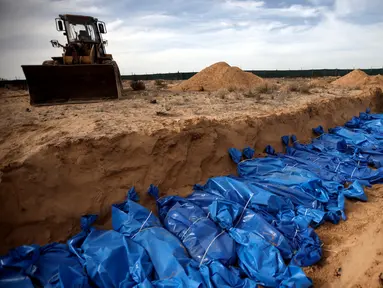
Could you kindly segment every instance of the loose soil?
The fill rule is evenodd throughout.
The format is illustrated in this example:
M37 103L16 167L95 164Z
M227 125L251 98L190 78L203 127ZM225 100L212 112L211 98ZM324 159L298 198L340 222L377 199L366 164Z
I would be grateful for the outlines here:
M179 85L173 88L174 91L215 91L224 88L231 90L238 89L250 89L255 86L263 82L262 78L259 77L251 73L242 71L239 67L232 67L224 62L219 62L208 67L198 73L188 80L184 81Z
M368 77L368 74L360 70L354 70L346 75L334 81L332 84L340 86L353 87L363 85Z
M378 288L383 286L379 281L379 276L383 271L383 185L376 185L371 189L367 189L368 201L367 203L348 201L346 203L347 221L342 222L338 225L325 224L316 231L319 235L324 244L323 249L324 255L320 263L311 267L305 268L307 275L312 278L316 287L351 287L360 288L365 287Z
M354 70L346 75L332 82L333 85L338 86L354 88L373 87L382 87L383 89L383 77L382 75L370 76L368 75L364 72L360 70Z
M235 166L228 157L227 149L231 147L243 148L248 145L253 146L260 155L265 146L270 144L281 150L280 137L287 134L296 134L301 141L307 141L312 137L311 128L321 124L326 128L340 125L368 107L376 111L383 111L381 95L366 91L328 85L333 79L324 79L317 87L312 86L310 93L285 92L291 83L311 81L302 79L277 79L271 80L277 87L272 92L249 97L239 91L195 92L173 92L157 86L155 82L146 83L150 91L138 92L128 91L129 83L123 83L126 88L123 100L77 105L64 105L44 107L31 107L26 91L0 90L0 176L0 253L5 253L8 249L23 244L43 244L53 241L63 241L79 231L79 216L89 213L97 213L101 215L100 227L110 228L110 205L124 199L128 189L134 184L141 195L141 204L155 210L153 200L144 193L150 184L158 184L162 195L173 194L184 196L191 192L192 185L206 181L209 177L235 173ZM368 191L369 199L367 203L347 202L348 220L338 225L326 224L317 230L324 243L325 254L322 263L306 269L308 274L312 277L316 286L331 287L378 287L378 272L383 272L381 264L382 238L382 186L376 186ZM165 84L169 87L179 84L174 82Z

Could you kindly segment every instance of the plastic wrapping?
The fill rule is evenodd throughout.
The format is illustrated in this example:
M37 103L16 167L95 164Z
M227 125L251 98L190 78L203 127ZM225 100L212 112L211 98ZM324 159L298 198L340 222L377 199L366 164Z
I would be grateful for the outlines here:
M242 177L255 184L262 185L267 189L274 188L274 192L289 198L295 205L313 209L325 210L327 219L334 223L338 223L341 217L345 218L344 213L344 202L343 187L340 183L336 182L323 181L310 171L291 166L285 165L281 160L273 158L260 158L242 162L238 166L238 174Z
M87 276L83 273L81 265L76 256L71 253L66 244L52 243L41 247L37 245L27 246L21 246L11 251L0 259L0 287L7 287L11 288L18 287L33 287L32 283L45 287L74 287L85 288L90 287ZM78 271L75 273L69 273L66 271Z
M153 266L144 248L118 232L111 230L98 230L91 227L88 231L84 231L71 239L67 242L73 252L74 249L88 276L97 287L134 287L139 284L142 287L153 287L150 283L150 278L153 270Z
M205 264L214 260L219 261L225 265L233 265L236 261L235 243L231 237L211 220L200 207L185 199L177 196L171 196L162 198L157 201L157 205L161 221L164 223L164 227L180 239L188 251L192 258L201 264Z
M157 282L157 285L172 285L172 287L199 287L201 283L190 278L186 272L186 267L190 264L191 260L185 248L177 237L172 234L163 227L157 217L151 212L142 206L130 200L119 204L112 205L112 224L114 230L126 236L142 246L147 252L152 262L156 275L156 279L165 282L161 284Z

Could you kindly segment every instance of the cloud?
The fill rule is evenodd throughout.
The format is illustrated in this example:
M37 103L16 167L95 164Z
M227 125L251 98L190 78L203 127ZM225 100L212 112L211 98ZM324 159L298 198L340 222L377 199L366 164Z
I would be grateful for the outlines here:
M255 1L233 0L229 0L225 2L223 7L229 10L236 11L240 11L244 12L257 18L261 18L265 16L284 17L300 17L304 18L311 17L317 17L320 12L320 8L305 6L298 4L294 4L290 6L286 7L269 8L265 8L265 2Z
M351 0L337 0L335 3L335 9L337 13L342 15L357 14L362 14L377 11L380 15L383 8L383 2L374 0L369 1ZM376 10L381 10L379 11Z
M292 1L198 0L193 1L177 0L108 1L72 0L67 1L31 0L1 0L0 13L0 77L23 77L20 64L39 64L53 56L60 55L61 51L50 46L49 40L54 39L64 42L65 38L55 28L54 19L58 14L67 13L90 14L106 22L108 33L104 38L108 40L108 52L113 54L123 74L185 71L197 71L217 61L225 61L232 65L237 65L244 69L344 68L382 66L383 60L380 44L383 37L383 18L374 14L382 5L380 0L363 1L345 0L296 0Z
M254 9L256 10L264 6L266 4L262 1L254 1L236 0L228 0L224 2L224 6L225 6L229 8L239 8L248 10L249 9L254 10Z

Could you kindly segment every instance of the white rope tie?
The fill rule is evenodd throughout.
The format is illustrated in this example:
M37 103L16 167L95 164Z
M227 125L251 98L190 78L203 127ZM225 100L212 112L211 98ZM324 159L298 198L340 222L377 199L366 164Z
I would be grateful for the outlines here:
M214 242L217 239L223 234L225 233L225 230L222 230L220 234L219 234L211 241L206 250L200 262L199 268L201 266L211 246ZM244 213L251 200L254 195L253 193L247 202L236 224L234 227L236 227L239 223L242 218ZM209 212L208 216L210 214Z
M189 227L182 235L181 238L183 239L187 233L188 233L192 226L198 222L203 219L208 219L210 215L210 212L209 212L206 217L201 217L195 220Z
M140 233L146 223L149 219L152 214L152 212L151 210L148 216L144 222L143 223L139 230L132 238L133 240L134 236L135 238L137 234Z
M339 167L342 162L339 162L335 170L335 174L336 173Z
M351 178L353 178L353 176L357 168L358 167L355 167L351 175Z
M225 234L225 232L223 229L222 232L215 237L210 243L205 252L200 262L199 266L200 268L202 264L208 252L208 251L215 240L220 237L224 232Z
M234 227L234 228L238 225L242 218L244 214L246 209L247 209L247 207L249 204L251 200L254 195L253 193L247 202L237 222Z

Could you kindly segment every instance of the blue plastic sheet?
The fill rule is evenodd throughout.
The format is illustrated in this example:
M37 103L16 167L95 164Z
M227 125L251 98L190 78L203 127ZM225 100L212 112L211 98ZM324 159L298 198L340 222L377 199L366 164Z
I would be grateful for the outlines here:
M264 218L255 212L231 201L219 200L209 205L209 211L213 220L218 223L222 228L227 229L234 227L238 229L251 232L266 240L277 248L285 259L291 259L293 255L293 250L284 235L267 222Z
M286 147L286 156L290 156L290 158L311 163L311 166L316 166L324 171L328 171L332 173L336 173L342 179L333 179L339 181L344 179L344 182L352 182L358 180L362 183L367 185L381 183L383 180L383 169L381 168L374 170L365 165L359 165L362 164L348 157L341 158L327 153L321 153L314 150L310 149L309 145L296 144L294 147Z
M330 133L338 136L343 138L359 147L366 148L370 148L376 150L382 150L383 144L383 142L375 137L374 136L373 134L369 134L365 133L364 134L362 130L357 131L357 132L347 129L344 127L338 127L329 129Z
M269 157L274 157L282 161L286 166L292 166L307 170L313 173L318 177L326 181L333 181L341 183L346 183L346 178L345 176L333 171L327 170L322 167L316 163L300 158L281 153L275 154L275 151L269 150L265 153L269 153Z
M239 265L245 273L259 284L268 287L276 287L284 279L282 276L287 268L282 255L286 258L290 258L291 248L281 233L270 225L254 212L230 201L224 200L219 200L213 202L209 207L210 214L213 220L229 231L230 236L238 243L237 250L239 261ZM297 270L297 273L304 274L302 270ZM319 254L317 259L313 260L317 262L320 258ZM294 257L291 263L294 263Z
M152 287L150 279L153 269L150 259L144 248L118 232L111 230L99 230L91 228L73 237L68 242L69 247L78 257L91 281L98 287L134 287L138 285L141 287Z
M327 181L323 181L310 171L292 166L286 166L281 160L273 158L260 158L242 162L238 166L238 174L243 178L249 179L255 183L263 184L267 187L273 187L284 192L286 197L289 197L294 204L303 206L307 208L323 210L326 212L326 218L334 223L338 223L341 217L345 218L344 211L344 202L343 187L340 183ZM307 199L309 201L303 201Z
M134 201L134 202L138 202L139 201L139 197L135 189L135 187L132 187L128 192L128 199Z
M353 137L349 135L343 135L339 132L338 134L329 134L325 133L321 134L318 138L313 140L313 144L317 144L321 145L325 144L328 153L336 153L340 152L347 154L360 159L354 159L360 161L361 163L365 162L377 168L383 167L383 153L382 148L376 150L376 144L372 143L372 144L367 140L363 142L363 139L353 139ZM365 146L356 144L359 140ZM331 130L336 133L337 133L337 130ZM374 140L371 141L374 142Z
M246 147L248 148L243 149L243 157L246 159L251 159L253 158L255 154L255 150L250 147Z
M211 194L223 196L219 199L227 199L246 207L258 213L267 221L271 223L281 219L282 215L288 215L295 207L288 197L279 196L275 188L268 185L263 185L252 180L231 176L228 177L216 177L209 179L206 185L198 188L200 190L207 191ZM316 212L317 217L310 217L310 219L316 223L321 223L324 217L324 213L320 214ZM193 195L189 196L194 198L202 193L193 193ZM203 195L197 200L199 201L203 201ZM292 214L290 218L292 218L296 215ZM210 199L206 195L205 198ZM206 205L206 203L202 204L198 205ZM303 202L299 202L298 206ZM309 210L313 210L311 207ZM306 214L310 214L308 211Z
M201 287L206 287L210 288L214 287L237 288L251 288L256 287L257 283L249 278L239 269L234 267L229 268L225 266L221 263L217 261L213 261L207 265L193 267L189 269L189 274L193 276L195 279L199 279L202 284Z
M230 148L228 151L231 158L235 163L239 163L241 161L242 157L242 152L239 150L235 148Z
M226 195L236 195L241 189L246 190L246 182L241 184L237 179L229 177L217 177L217 179L213 178L208 181L220 182L220 189L210 189L211 185L206 184L206 190L198 190L186 198L201 207L205 212L210 214L222 227L227 229L233 226L233 222L237 224L236 228L245 227L243 230L247 231L247 227L254 233L265 239L274 245L280 252L283 257L287 260L293 257L296 265L307 266L319 261L321 253L321 243L315 232L313 234L312 228L308 227L311 220L322 221L324 217L324 212L321 216L318 211L309 213L307 208L302 212L306 221L301 220L300 225L296 222L299 218L292 209L292 206L288 206L274 216L264 211L260 211L254 212L250 206L250 201L247 200L247 209L235 201L235 196L231 200ZM295 255L300 254L300 250L307 252L307 247L311 247L312 253L307 253L315 256L304 259L300 256L293 256L295 250ZM233 192L225 194L225 184L229 183L232 179L237 186L236 190L227 190ZM281 231L276 226L282 222L287 228ZM243 212L246 217L240 221L238 220L239 212ZM225 205L219 209L219 213L215 210L218 203L224 203ZM301 227L304 222L306 226L310 233ZM220 195L221 190L225 196Z
M191 260L185 248L177 237L172 234L162 226L158 218L151 212L142 206L130 200L119 204L112 205L112 223L114 230L126 236L142 246L147 252L153 264L156 275L156 279L163 283L161 284L157 283L158 286L165 285L169 285L172 287L199 287L201 283L190 278L187 273L187 266L190 264Z
M205 262L201 264L200 262L194 261L190 258L185 248L179 240L167 230L163 228L156 217L146 209L138 204L129 200L126 202L119 204L113 206L113 226L115 230L119 231L144 247L150 257L156 274L155 281L151 281L154 287L226 287L248 288L256 286L254 281L244 278L234 269L227 268L218 261ZM230 238L230 242L228 252L232 249L231 245L233 242ZM228 259L228 263L235 259Z
M280 197L259 187L255 187L249 183L246 182L245 179L231 176L227 177L218 177L210 178L202 189L206 191L213 191L227 199L238 203L243 206L248 205L246 206L255 210L264 210L274 215L276 215L280 211L292 209L293 205L289 199Z
M219 261L225 265L233 265L236 261L235 242L229 235L215 224L201 208L184 198L176 196L163 197L157 201L157 205L161 221L164 223L164 227L180 239L188 251L191 257L199 263L205 264L214 260Z
M14 288L17 287L34 287L32 283L45 287L77 287L84 288L89 287L88 279L82 270L80 263L75 255L73 255L65 244L53 243L41 247L37 245L27 246L21 246L11 251L6 255L0 258L0 287ZM70 271L76 271L76 273L70 273Z

